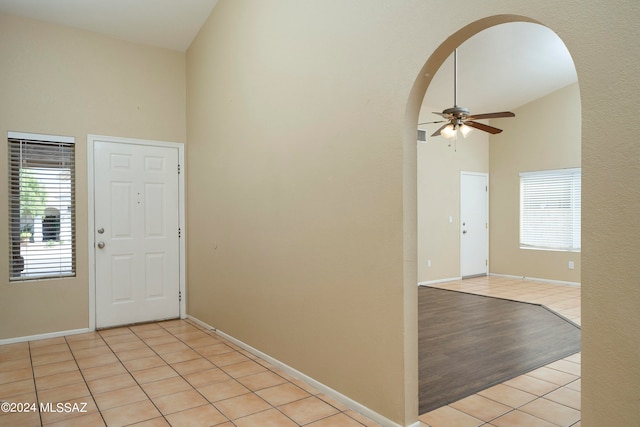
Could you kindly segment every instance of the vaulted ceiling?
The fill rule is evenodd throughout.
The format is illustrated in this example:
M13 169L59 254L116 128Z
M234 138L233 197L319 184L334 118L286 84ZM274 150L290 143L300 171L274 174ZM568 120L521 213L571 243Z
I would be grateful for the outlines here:
M490 28L467 40L458 50L458 105L466 107L476 113L510 110L554 91L576 81L576 72L568 51L558 36L546 27L529 23L509 23ZM88 30L129 41L181 51L186 50L219 0L0 0L0 13L6 13ZM436 73L424 99L424 111L421 115L422 119L436 118L430 111L440 111L453 105L453 62L451 56Z
M458 47L458 69L457 102L458 106L465 107L476 114L510 110L514 109L577 81L577 75L571 56L561 39L549 28L533 23L518 22L499 25L480 32ZM421 119L437 120L439 116L429 115L430 111L441 111L454 105L453 75L455 71L452 54L436 73L425 95Z
M175 50L183 51L187 49L219 0L0 0L0 12L87 30L124 40Z

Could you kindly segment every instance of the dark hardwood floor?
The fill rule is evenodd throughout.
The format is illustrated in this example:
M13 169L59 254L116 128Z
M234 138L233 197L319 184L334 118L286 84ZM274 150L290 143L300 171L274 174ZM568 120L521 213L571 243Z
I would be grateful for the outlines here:
M544 307L539 305L427 287L419 287L419 409L422 414L475 393L479 391L580 351L580 330L578 326Z

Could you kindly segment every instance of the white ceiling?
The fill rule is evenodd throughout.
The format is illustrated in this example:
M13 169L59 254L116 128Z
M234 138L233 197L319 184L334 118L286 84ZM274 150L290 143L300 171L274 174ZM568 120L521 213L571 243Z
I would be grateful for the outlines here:
M490 28L472 37L458 48L458 105L469 108L472 113L480 113L510 110L563 87L577 80L575 69L568 51L558 36L546 27L530 23L509 23ZM186 50L219 0L0 0L0 12L22 16L88 30L129 41L182 51ZM451 56L436 73L424 99L421 121L437 119L430 111L440 111L453 105L453 61Z
M216 4L218 0L0 0L0 12L6 13L92 31L120 39L174 50L185 51L189 46Z
M480 32L458 47L458 67L457 106L468 108L471 112L477 114L512 110L577 81L577 74L571 57L565 45L553 31L541 25L530 23L519 22L499 25ZM440 117L429 113L452 107L454 103L454 91L453 84L454 66L452 54L436 73L425 95L421 120L438 120Z

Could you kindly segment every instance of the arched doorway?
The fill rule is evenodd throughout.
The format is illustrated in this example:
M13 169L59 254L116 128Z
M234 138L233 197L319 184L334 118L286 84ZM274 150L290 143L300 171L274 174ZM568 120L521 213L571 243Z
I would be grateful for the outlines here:
M458 183L454 182L450 189L442 183L451 184L457 174L458 178L461 170L470 169L475 172L489 172L489 150L488 139L468 143L466 154L460 147L447 147L446 142L433 141L431 152L422 152L420 145L416 154L417 198L416 202L418 215L416 220L417 240L416 258L418 275L418 282L428 283L432 281L457 279L459 270L459 235L460 229L457 216L459 209L459 197L450 197L460 188ZM453 100L443 105L434 106L421 112L421 108L414 110L416 102L420 96L427 93L427 86L434 84L439 69L453 51L487 29L510 23L524 24L550 30L529 19L518 16L497 16L475 22L457 32L440 45L425 64L414 86L407 110L407 118L420 117L412 125L430 119L424 116L432 111L440 111L444 107L449 107ZM579 253L568 256L577 259L577 273L575 268L576 262L571 260L567 263L566 256L534 261L521 261L530 265L520 264L521 273L514 273L510 270L498 271L498 273L541 278L549 280L556 280L579 283ZM425 249L425 243L420 234L425 232L425 220L420 212L427 204L421 198L426 194L420 184L429 179L433 184L431 188L432 194L427 197L429 206L439 205L440 210L436 213L431 212L431 220L435 216L442 222L430 225L431 238L434 232L451 232L451 240L440 235L427 244L431 243L430 251ZM421 155L440 156L433 160L432 167L440 167L439 171L441 180L436 180L433 175L429 177L421 168ZM578 148L577 160L579 168L580 156L580 133L579 91L576 84L575 90L567 96L577 95L578 117L576 144ZM558 268L551 266L551 277L544 277L537 273L552 263L559 263L564 270L574 270L567 275L562 272L558 273ZM472 105L463 105L473 109L476 114L493 111L501 111L513 107L499 108L480 106L480 112ZM447 200L438 200L432 196L438 192L446 195ZM443 170L449 170L453 176L442 179ZM443 157L449 157L448 161L457 162L454 167L443 161ZM405 144L410 143L415 144L415 128L412 142L405 140ZM540 166L540 169L550 169L554 166ZM505 247L515 242L501 242ZM506 263L514 264L513 259L507 259ZM512 127L509 131L513 134L517 129ZM478 159L480 151L485 158ZM448 244L450 252L443 250ZM410 131L406 128L407 138ZM502 265L498 270L506 268ZM517 239L514 245L519 245ZM516 214L518 208L516 200ZM447 224L451 225L447 231ZM442 265L448 261L449 265ZM558 167L567 167L565 164ZM500 170L498 176L504 171ZM519 164L519 168L525 167Z

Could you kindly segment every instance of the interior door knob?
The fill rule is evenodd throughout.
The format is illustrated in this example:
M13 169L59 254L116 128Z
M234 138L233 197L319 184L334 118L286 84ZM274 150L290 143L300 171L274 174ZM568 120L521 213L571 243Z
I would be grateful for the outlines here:
M103 249L105 247L105 243L102 241L101 241L97 243L97 247L100 249Z
M466 234L467 232L467 230L463 230L463 234Z

